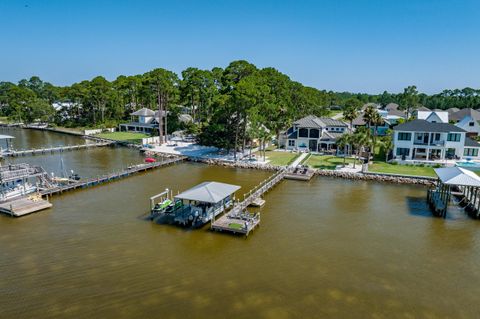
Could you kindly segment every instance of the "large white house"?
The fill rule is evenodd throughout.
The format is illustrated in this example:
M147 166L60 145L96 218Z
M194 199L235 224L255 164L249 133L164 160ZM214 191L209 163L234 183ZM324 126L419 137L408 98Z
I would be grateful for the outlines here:
M281 136L280 145L285 147L285 149L290 150L308 149L309 151L318 152L336 149L336 140L349 129L348 128L347 124L341 121L334 119L310 115L294 122L292 126Z
M446 123L430 122L426 120L417 119L399 125L394 128L394 135L393 140L394 144L393 155L396 160L419 160L430 161L450 159L479 158L479 154L480 144L466 136L466 131L452 124Z
M464 109L460 110L451 114L450 118L452 122L456 123L455 125L467 131L467 136L476 136L480 135L480 112L476 110L469 108Z

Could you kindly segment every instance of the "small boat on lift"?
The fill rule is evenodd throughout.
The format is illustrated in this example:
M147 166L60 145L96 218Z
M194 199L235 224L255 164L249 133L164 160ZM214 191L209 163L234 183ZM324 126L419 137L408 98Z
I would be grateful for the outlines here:
M64 164L63 158L61 158L61 165L60 169L61 173L61 176L54 176L53 172L51 173L52 177L52 179L55 183L64 185L77 182L79 179L80 181L80 176L72 170L70 170L70 175L67 176L67 173Z

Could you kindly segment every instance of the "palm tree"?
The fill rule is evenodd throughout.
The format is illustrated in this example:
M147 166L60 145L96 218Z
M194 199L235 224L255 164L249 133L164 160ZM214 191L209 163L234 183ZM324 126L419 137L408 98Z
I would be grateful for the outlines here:
M385 162L388 162L388 155L390 151L393 147L393 143L392 134L391 135L388 131L387 135L382 138L381 142L381 146L383 150L385 153Z
M375 109L375 112L372 117L371 120L371 125L372 123L374 127L372 140L373 144L372 151L373 156L375 156L375 150L377 139L378 132L377 130L379 125L383 124L384 121L380 114Z
M356 150L355 152L356 158L354 161L354 169L355 167L355 162L357 159L359 160L360 151L364 146L368 144L369 140L369 138L367 132L363 129L359 129L357 130L356 130L352 137L352 143L354 146Z
M346 165L347 147L347 146L351 144L352 140L352 134L350 133L346 133L342 135L341 135L336 142L336 143L341 149L343 146L344 151L343 152L343 159L344 157L343 163L343 167L347 166Z
M353 120L359 115L358 108L352 106L350 107L346 107L344 111L343 112L343 116L345 120L349 121L350 125L350 129L354 130L353 129Z

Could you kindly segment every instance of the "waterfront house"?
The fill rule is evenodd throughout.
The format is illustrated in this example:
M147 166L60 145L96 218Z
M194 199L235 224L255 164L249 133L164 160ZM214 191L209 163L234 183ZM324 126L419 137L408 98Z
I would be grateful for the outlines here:
M154 129L158 129L159 119L159 111L154 111L150 109L146 108L141 109L136 111L130 114L131 116L131 122L127 123L123 123L119 125L119 131L128 131L144 133L148 134L151 133ZM165 112L163 112L162 120L165 122L165 115L164 117Z
M448 123L449 121L449 114L447 111L431 110L425 111L427 110L418 110L417 113L416 118L420 120L425 120L432 123Z
M466 136L466 131L452 124L432 122L425 120L416 119L399 125L393 128L394 132L393 140L394 144L393 153L394 159L401 160L432 161L450 159L477 158L479 157L480 144Z
M336 150L336 140L343 134L348 131L348 125L341 121L329 118L310 115L294 122L290 128L281 135L279 143L281 147L283 147L288 150L306 150L314 152L321 152L325 151Z
M388 129L390 129L400 121L405 118L405 112L398 110L398 105L391 103L384 108L380 108L380 106L374 104L376 107L378 112L382 119L382 123L376 126L376 131L377 135L382 136L386 135ZM360 112L359 116L352 121L353 130L354 130L360 127L366 127L367 125L364 119L364 111L367 106L373 103L369 103L364 105ZM372 133L374 129L372 126Z
M471 108L466 108L453 113L452 113L450 117L451 122L455 123L455 125L467 131L467 136L473 137L480 135L480 112Z

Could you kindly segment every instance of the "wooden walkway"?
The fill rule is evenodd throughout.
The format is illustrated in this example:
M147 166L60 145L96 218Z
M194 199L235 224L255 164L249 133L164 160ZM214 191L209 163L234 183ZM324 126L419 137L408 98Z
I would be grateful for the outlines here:
M236 234L243 234L246 236L260 224L260 213L248 216L248 214L244 213L247 207L253 203L264 194L270 190L284 178L287 171L286 168L278 171L248 192L244 194L244 198L243 201L236 203L231 210L216 220L212 220L211 227L212 230L230 232Z
M185 160L185 157L175 157L166 159L160 162L150 163L141 164L130 167L122 171L109 174L98 177L91 178L83 180L73 183L69 184L50 188L40 191L40 195L49 195L60 194L64 192L82 188L90 187L127 177L137 173L146 171L176 163Z
M32 155L52 153L57 152L61 152L75 150L107 146L115 143L110 141L107 142L103 141L104 142L99 142L87 144L73 145L63 146L44 148L24 150L15 150L3 152L1 155L4 157L14 157Z

